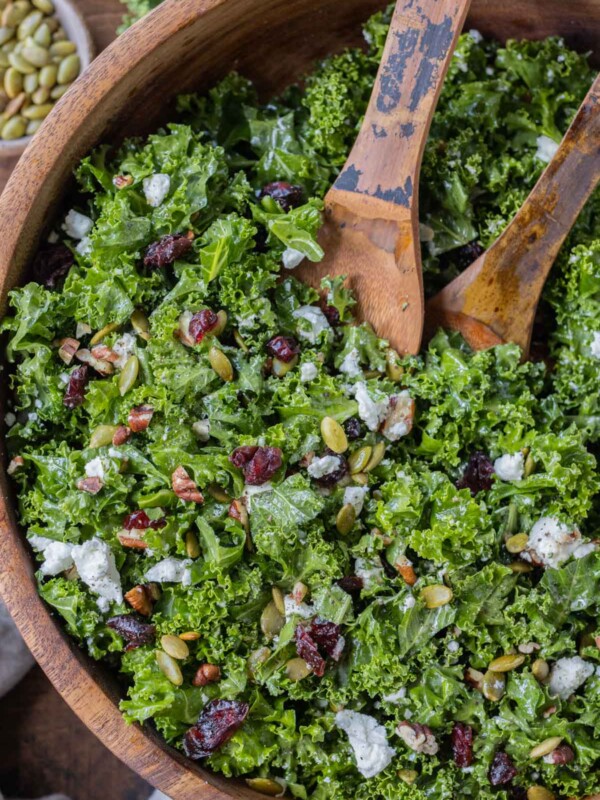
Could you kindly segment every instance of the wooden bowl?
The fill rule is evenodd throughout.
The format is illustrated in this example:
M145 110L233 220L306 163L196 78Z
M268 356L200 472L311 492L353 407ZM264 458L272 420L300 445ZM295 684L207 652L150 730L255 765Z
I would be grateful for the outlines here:
M51 114L24 154L0 199L0 314L5 310L7 292L24 279L29 260L68 187L72 170L83 155L100 142L153 128L165 113L169 100L182 91L205 88L234 68L255 80L265 96L306 72L316 58L360 41L360 23L385 4L378 0L168 0L159 8L117 40L90 67ZM14 500L4 471L0 469L0 590L28 645L53 684L77 714L116 756L175 800L261 797L239 782L212 775L164 744L150 728L125 724L117 707L119 693L114 676L82 654L38 597L33 576L33 560L16 523ZM474 0L468 26L500 39L562 34L570 45L582 51L593 50L600 40L600 0Z

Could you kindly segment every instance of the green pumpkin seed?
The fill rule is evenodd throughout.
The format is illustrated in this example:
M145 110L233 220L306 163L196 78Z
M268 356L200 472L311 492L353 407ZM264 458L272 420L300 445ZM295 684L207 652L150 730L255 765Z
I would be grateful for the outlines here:
M94 335L90 340L90 347L95 345L102 341L103 339L111 333L119 329L120 326L119 323L109 323L99 330Z
M350 533L356 521L356 510L352 504L348 503L341 508L336 517L336 528L341 535L346 535Z
M543 659L536 659L532 665L532 673L536 679L540 682L544 681L549 677L550 669L548 663Z
M493 702L497 702L504 696L506 685L506 679L503 673L496 672L489 670L484 674L481 691L485 698Z
M268 778L262 778L246 778L245 781L248 786L255 791L270 796L275 796L282 795L284 790L281 784Z
M38 88L39 82L39 74L36 72L29 75L26 75L23 80L23 86L24 90L28 95L32 95Z
M135 385L139 372L140 363L137 355L131 355L126 362L119 377L119 390L122 397Z
M41 68L49 64L50 58L48 50L32 42L31 44L24 46L22 50L22 56L31 64L38 68Z
M5 105L3 116L4 121L8 120L19 113L24 106L27 100L27 96L25 92L21 92L18 96L12 99L7 103Z
M17 28L31 10L31 7L28 2L26 5L16 2L6 6L2 14L1 21L3 26Z
M189 648L185 641L174 635L168 634L162 636L160 641L163 649L168 655L177 660L185 660L189 655Z
M527 455L524 466L524 478L528 477L534 472L535 468L535 461L530 451Z
M352 475L362 472L365 469L371 458L372 452L372 447L365 445L351 454L348 459L348 466Z
M45 103L38 105L33 105L23 110L23 116L29 120L40 120L45 119L53 108L53 104L49 103Z
M520 533L512 536L507 539L506 544L506 548L510 554L517 554L522 552L527 546L529 539L528 535L525 533Z
M389 348L386 353L386 373L387 377L396 382L401 380L404 374L404 368L399 363L400 358L397 352L391 348Z
M416 780L418 776L418 772L416 770L406 769L400 769L397 774L400 779L407 784L412 785Z
M563 740L563 737L550 737L537 745L530 751L529 756L530 759L535 760L547 755L555 750L560 745Z
M180 668L176 660L167 653L161 650L162 651L156 651L156 660L159 668L171 683L177 686L183 685L183 676Z
M23 75L31 74L35 72L35 67L31 64L20 54L13 50L8 56L10 64L13 67Z
M378 442L373 448L371 457L367 465L365 466L364 471L368 473L374 469L380 464L384 457L385 453L385 444L382 442Z
M14 116L3 125L1 132L1 138L5 140L14 140L23 137L26 131L26 122L21 116Z
M214 346L210 348L208 355L208 359L211 366L218 376L225 382L231 382L234 377L233 367L228 357L219 349Z
M46 104L50 97L50 90L44 87L40 87L32 93L31 98L35 105L42 105Z
M99 425L93 431L90 438L89 447L93 449L109 445L111 444L115 433L117 430L117 426L105 425Z
M555 795L550 791L544 787L538 785L530 787L527 791L527 800L556 800Z
M39 129L43 121L44 120L32 120L28 122L26 129L26 135L30 136L35 134Z
M286 676L292 681L297 682L308 676L312 671L304 660L304 659L297 657L289 660L286 664Z
M45 88L52 89L56 83L58 69L56 65L50 64L41 69L39 75L39 85Z
M15 28L4 26L0 26L0 45L4 45L14 37L15 32Z
M424 588L421 592L421 598L427 608L432 609L446 605L452 601L453 597L453 590L442 584L438 585L431 585Z
M57 79L59 84L65 84L70 83L75 80L79 74L81 67L80 57L76 54L72 54L65 57L60 63L58 68Z
M50 46L49 51L52 56L59 56L63 58L76 53L76 46L73 42L64 40L56 40L56 32L54 36L55 42Z
M262 612L260 622L261 630L267 638L271 639L280 633L285 623L285 617L276 607L275 602L271 601L267 605Z
M208 333L215 337L219 337L223 332L227 324L228 317L226 312L223 310L217 311L217 323L215 327Z
M277 610L280 614L285 615L285 607L284 596L282 591L279 587L275 586L272 589L272 593L273 601L275 605Z
M53 88L50 95L52 99L56 101L62 98L69 88L70 88L71 84L65 85L58 85Z
M320 429L323 440L327 447L335 453L340 454L344 453L348 448L348 442L346 434L341 425L332 417L326 416L321 421Z
M250 677L254 678L259 666L267 661L271 654L270 648L265 647L261 647L251 653L247 662L247 671Z
M49 0L30 0L34 6L45 14L48 15L54 14L55 9L53 3Z
M297 355L288 362L283 361L277 358L273 358L271 370L273 375L280 378L284 377L288 373L297 365L299 359Z
M524 574L529 573L533 571L533 566L522 561L516 561L518 562L513 562L508 565L511 570L515 573L520 574Z
M9 59L8 61L8 56L4 51L0 49L0 66L3 70L7 70L9 68L10 64Z
M36 31L33 36L33 40L37 44L47 49L50 47L52 40L52 34L48 25L46 22L43 22Z
M130 321L135 332L142 338L149 341L150 335L149 333L150 329L150 324L148 319L144 313L140 310L136 309L131 316Z
M352 475L352 481L358 485L365 486L368 484L368 475L363 472Z
M517 668L523 664L525 660L525 656L521 654L507 654L493 660L489 665L488 669L493 672L502 673L511 671Z
M232 498L218 485L213 483L208 486L207 489L208 494L215 499L218 503L231 503Z
M195 559L199 557L201 552L197 536L195 534L193 531L188 531L185 536L185 543L186 553L189 558Z
M22 20L17 29L17 40L22 41L28 37L33 35L42 22L44 17L41 11L36 10L31 12Z

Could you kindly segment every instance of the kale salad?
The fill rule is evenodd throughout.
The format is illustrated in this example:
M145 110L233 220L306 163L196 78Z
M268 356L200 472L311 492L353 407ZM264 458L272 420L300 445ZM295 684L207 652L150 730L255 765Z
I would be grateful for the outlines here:
M143 140L97 149L77 170L78 190L34 261L32 281L10 293L12 311L3 323L12 397L5 419L12 477L18 490L20 520L38 560L39 592L85 650L119 670L123 685L122 711L128 721L153 724L171 745L225 776L242 776L257 791L313 800L577 799L600 791L600 572L597 444L600 437L600 200L589 201L557 263L545 291L532 359L524 363L514 344L472 353L458 335L440 331L418 357L401 358L365 324L353 321L354 298L339 280L325 280L320 294L293 278L302 258L318 261L322 200L353 143L369 98L391 11L374 16L365 26L366 47L327 58L304 81L264 106L246 79L233 73L206 95L179 98L176 122ZM421 233L426 289L433 294L495 240L519 207L554 151L594 77L586 59L555 39L497 44L472 31L461 36L432 125L421 177Z

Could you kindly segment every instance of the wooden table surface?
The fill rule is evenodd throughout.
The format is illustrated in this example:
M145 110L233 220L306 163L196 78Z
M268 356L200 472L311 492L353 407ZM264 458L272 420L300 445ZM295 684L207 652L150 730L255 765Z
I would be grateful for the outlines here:
M78 719L54 689L37 665L14 690L0 700L0 791L9 798L35 798L52 793L64 793L73 800L146 800L152 788L111 754ZM76 0L82 11L91 30L98 53L112 41L123 14L123 7L118 0ZM3 161L0 165L0 190L4 188L15 162Z

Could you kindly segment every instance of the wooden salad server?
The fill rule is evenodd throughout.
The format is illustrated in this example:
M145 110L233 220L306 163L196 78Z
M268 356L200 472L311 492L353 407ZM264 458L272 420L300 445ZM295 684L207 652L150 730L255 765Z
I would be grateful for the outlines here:
M426 304L426 334L432 336L438 327L459 330L473 349L484 349L503 342L513 342L522 347L524 358L528 357L534 320L538 303L545 281L563 243L587 200L598 185L600 178L600 74L595 80L558 149L521 208L500 237L469 267Z
M359 319L369 320L377 333L403 354L416 354L420 349L424 318L424 307L418 221L418 186L421 161L432 118L456 41L462 27L471 0L398 0L395 8L372 95L358 136L344 167L326 196L324 222L318 239L325 253L324 259L316 264L304 261L297 270L299 279L319 289L323 276L345 275L357 298Z

